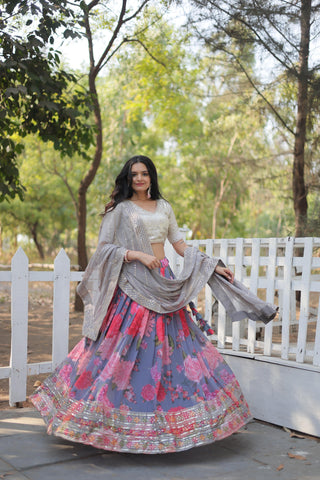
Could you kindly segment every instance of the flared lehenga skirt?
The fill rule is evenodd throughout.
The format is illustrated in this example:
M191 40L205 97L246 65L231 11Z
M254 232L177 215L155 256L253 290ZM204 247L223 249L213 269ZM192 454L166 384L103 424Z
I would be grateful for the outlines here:
M192 320L186 308L169 314L158 314L134 302L118 286L96 341L83 338L73 349L68 356L42 384L30 398L45 420L48 433L73 441L112 451L153 454L180 451L219 440L235 432L251 419L249 409L235 376L220 354ZM164 258L160 272L163 276L173 276L168 263Z

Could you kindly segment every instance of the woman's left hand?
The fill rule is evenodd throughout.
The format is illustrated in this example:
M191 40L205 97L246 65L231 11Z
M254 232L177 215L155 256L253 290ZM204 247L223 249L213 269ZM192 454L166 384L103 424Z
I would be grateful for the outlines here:
M232 283L233 283L234 279L234 275L232 271L228 268L226 267L217 266L214 271L220 275L224 276L226 279Z

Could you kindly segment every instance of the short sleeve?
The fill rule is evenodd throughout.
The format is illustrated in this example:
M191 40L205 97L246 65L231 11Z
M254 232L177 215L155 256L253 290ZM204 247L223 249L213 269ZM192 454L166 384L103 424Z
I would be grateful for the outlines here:
M167 236L170 243L173 244L180 240L184 240L182 234L179 229L173 210L170 204L168 204L169 222L168 230L168 234Z

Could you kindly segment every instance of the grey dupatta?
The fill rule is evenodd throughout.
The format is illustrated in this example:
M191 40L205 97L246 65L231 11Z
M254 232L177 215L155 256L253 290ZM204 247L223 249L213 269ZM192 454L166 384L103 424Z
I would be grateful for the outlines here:
M82 282L78 285L78 292L84 301L85 311L83 329L83 335L94 340L96 339L110 303L117 284L133 300L149 309L163 314L176 311L185 306L198 295L207 282L210 286L214 296L223 304L232 320L239 320L243 318L249 318L267 323L276 315L277 307L261 300L240 283L236 281L232 284L223 277L214 272L217 265L225 265L217 258L211 258L197 249L190 247L185 250L183 270L178 278L170 279L162 277L157 270L150 270L138 261L124 263L124 256L126 249L140 251L153 255L152 248L139 215L130 201L123 201L115 209L104 216L100 229L98 246L86 269Z

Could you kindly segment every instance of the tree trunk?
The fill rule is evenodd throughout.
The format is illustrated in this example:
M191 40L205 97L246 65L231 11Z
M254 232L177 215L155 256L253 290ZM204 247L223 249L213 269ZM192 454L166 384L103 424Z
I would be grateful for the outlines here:
M90 167L85 176L82 180L78 192L78 234L77 249L79 270L84 271L87 266L88 262L86 247L86 197L88 189L95 177L98 168L101 162L103 145L102 142L102 128L101 111L95 84L96 75L94 68L91 68L89 76L89 90L92 97L94 117L96 128L96 145L94 157ZM76 292L74 307L76 311L83 311L83 304L81 299Z
M30 225L30 231L35 244L38 251L39 255L42 260L44 259L44 250L41 244L38 239L38 231L37 233L38 222L33 223L35 224Z
M306 236L307 220L307 212L308 208L307 199L307 193L304 176L304 165L305 161L304 157L306 138L306 125L308 110L308 62L310 39L310 28L311 6L312 0L301 0L300 35L299 67L298 86L298 96L295 139L294 148L293 177L292 186L293 184L293 194L295 217L295 237Z
M217 213L222 201L225 190L228 184L228 181L226 180L227 176L227 174L225 174L224 178L220 180L220 187L218 192L216 192L215 200L213 209L212 220L212 234L211 238L214 239L216 238L216 227Z

